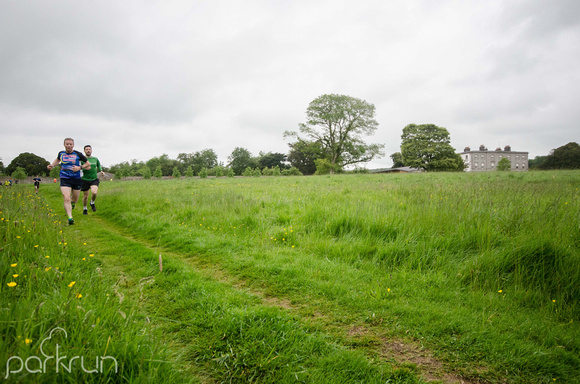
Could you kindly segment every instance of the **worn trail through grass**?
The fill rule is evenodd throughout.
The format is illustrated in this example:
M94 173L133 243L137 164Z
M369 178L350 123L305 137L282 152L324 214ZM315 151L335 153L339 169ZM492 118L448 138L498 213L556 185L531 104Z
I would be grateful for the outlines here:
M521 175L418 175L413 177L343 176L328 178L262 178L117 182L103 184L98 212L76 217L77 225L63 229L91 249L119 300L135 309L135 320L154 330L152 337L172 352L171 364L186 373L180 377L196 382L374 382L417 383L436 380L443 382L545 383L577 377L580 346L578 342L578 280L580 276L577 223L580 173L534 174ZM45 191L54 210L63 208L57 189ZM550 223L551 233L544 232L545 223Z
M295 322L296 326L314 334L320 334L323 339L344 349L364 345L368 348L367 358L376 364L384 365L404 382L416 380L435 381L445 383L471 383L468 379L448 372L443 363L434 358L432 353L418 342L389 337L386 330L379 323L370 326L346 324L333 317L333 312L327 303L317 303L314 297L299 303L287 297L273 295L267 287L255 281L249 281L195 255L183 254L136 237L131 233L104 219L95 216L90 218L91 232L84 232L86 223L80 222L75 229L84 243L95 251L95 256L103 262L103 268L107 273L118 276L115 290L120 301L130 297L138 302L141 315L158 328L174 353L175 363L180 365L181 369L203 382L220 381L208 373L208 366L188 357L192 354L191 345L199 342L196 336L192 336L186 329L195 323L179 313L182 309L165 289L154 287L172 281L177 285L194 275L208 285L218 285L230 295L245 297L243 310L247 310L249 304L257 311L273 311L281 314Z

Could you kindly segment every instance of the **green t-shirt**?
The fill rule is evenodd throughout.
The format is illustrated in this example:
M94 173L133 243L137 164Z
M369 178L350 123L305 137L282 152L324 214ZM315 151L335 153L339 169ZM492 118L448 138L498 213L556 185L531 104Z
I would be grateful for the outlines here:
M102 171L102 168L99 160L95 157L88 157L88 161L91 165L91 169L87 170L83 169L83 173L82 178L84 180L88 180L88 181L97 179L98 178L97 173Z

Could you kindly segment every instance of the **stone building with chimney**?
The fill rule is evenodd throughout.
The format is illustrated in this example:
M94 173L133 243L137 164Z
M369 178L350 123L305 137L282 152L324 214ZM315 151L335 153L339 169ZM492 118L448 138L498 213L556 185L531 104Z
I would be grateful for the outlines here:
M471 172L478 172L493 171L497 170L497 165L500 160L505 157L510 161L511 167L511 171L528 171L528 152L512 151L511 146L507 145L503 150L500 148L496 148L495 151L489 151L484 145L480 145L479 150L471 150L470 147L466 147L460 154L466 165L466 171Z

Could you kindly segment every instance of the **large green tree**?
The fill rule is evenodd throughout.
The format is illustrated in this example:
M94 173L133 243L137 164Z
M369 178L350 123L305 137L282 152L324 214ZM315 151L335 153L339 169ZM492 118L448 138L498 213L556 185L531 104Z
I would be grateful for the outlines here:
M401 149L402 159L405 165L411 167L421 169L428 171L464 171L465 165L460 155L456 153L454 149L450 144L450 135L447 129L433 124L424 124L420 125L410 124L403 129Z
M301 140L320 143L324 156L330 163L333 169L342 168L349 165L367 162L384 155L382 151L384 144L368 144L363 141L363 136L373 135L378 126L378 122L374 119L375 111L374 105L360 99L344 95L332 94L325 94L317 98L310 103L306 111L306 122L299 124L299 131L307 138L300 138L298 132L285 131L285 136L294 136Z
M288 156L288 160L292 166L300 171L303 175L313 175L317 170L315 161L324 158L324 154L322 146L319 141L307 141L299 138L296 142L288 144L290 148Z
M580 145L574 141L569 143L551 151L551 152L546 158L544 162L537 167L541 169L580 169Z
M27 175L48 175L49 170L47 169L48 161L43 158L31 153L26 152L20 154L15 158L12 161L6 168L5 171L6 174L11 175L19 167L23 168Z
M252 169L256 168L258 165L256 159L252 157L251 152L245 148L240 147L236 147L232 152L228 158L228 166L233 170L236 175L242 175L244 171L248 167Z
M260 169L267 168L275 168L277 165L281 169L289 168L285 165L287 158L286 154L267 152L269 153L260 152L259 156L257 160Z
M403 167L405 166L402 155L400 152L395 152L390 156L393 162L392 168L398 168Z
M164 154L159 157L155 157L147 161L146 164L150 169L156 172L158 167L160 167L163 176L168 176L172 175L174 166L179 166L179 162L176 160L170 159L167 154Z
M180 164L180 169L184 174L187 170L190 166L195 174L198 175L202 168L210 169L215 168L218 164L218 157L213 149L205 149L192 153L181 153L176 157Z

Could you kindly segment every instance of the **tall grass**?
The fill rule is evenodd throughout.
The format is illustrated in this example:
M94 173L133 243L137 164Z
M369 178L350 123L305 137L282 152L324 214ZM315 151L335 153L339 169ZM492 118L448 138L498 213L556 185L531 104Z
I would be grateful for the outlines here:
M95 256L95 251L78 242L78 231L64 229L60 216L52 211L40 195L35 195L31 186L24 185L0 189L0 376L8 382L54 383L105 382L162 382L167 379L173 382L184 382L175 367L168 363L164 347L158 344L148 325L136 317L134 303L128 300L121 304L113 289L115 282L102 275L100 263Z
M459 276L462 283L474 288L492 291L506 287L522 290L533 290L549 301L556 300L563 316L578 316L580 289L578 210L578 173L526 173L515 176L499 174L374 176L368 175L343 177L274 179L213 179L198 181L176 181L172 183L126 184L119 195L111 191L111 210L106 213L152 239L163 239L179 247L194 242L191 232L219 236L223 247L235 246L299 247L314 257L336 259L350 263L363 262L387 270L406 268L417 270L435 270Z
M359 175L320 177L252 178L123 182L108 183L102 192L102 215L142 239L212 263L274 295L285 296L299 304L312 305L331 311L340 322L373 325L390 324L388 332L425 342L456 369L467 369L467 375L493 380L546 382L580 376L578 320L580 311L579 200L580 172L528 172L524 173L464 174ZM468 370L480 364L486 369Z
M374 336L362 349L368 356L381 356L381 346L386 338L410 339L432 349L436 356L467 377L497 382L536 382L571 381L580 376L579 291L580 287L579 172L524 172L520 173L465 174L360 175L272 178L198 179L105 183L100 190L99 217L124 229L123 233L196 261L200 265L210 265L267 294L285 299L300 309L303 323L317 317L316 325L338 342L351 343L340 329L356 326L368 328ZM203 347L191 353L217 372L239 378L243 372L265 380L269 372L261 371L273 350L283 356L293 345L276 346L257 331L269 321L278 324L269 329L287 332L285 315L258 308L248 311L220 300L215 306L223 309L216 320L207 319L208 328L194 337L208 336L202 346L221 345L219 354L211 357ZM337 353L318 355L332 367L346 364L338 356L347 352L330 348ZM308 360L300 327L291 326L302 352L289 352ZM183 310L169 304L166 317L181 316ZM250 324L260 324L249 333L234 334ZM245 352L227 354L236 345L247 346ZM252 342L263 346L259 354L252 351ZM231 342L218 340L223 331ZM250 361L250 354L260 358Z

